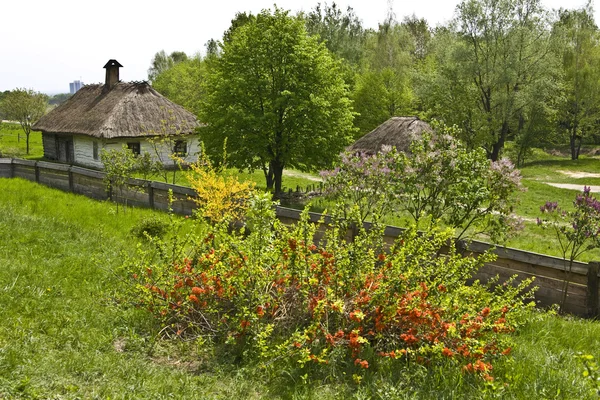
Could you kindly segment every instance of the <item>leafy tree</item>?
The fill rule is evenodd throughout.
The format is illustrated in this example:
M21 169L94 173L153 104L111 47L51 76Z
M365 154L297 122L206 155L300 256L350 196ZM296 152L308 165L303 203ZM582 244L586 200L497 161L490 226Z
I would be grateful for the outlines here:
M455 123L460 126L470 147L483 146L491 160L497 160L509 135L515 132L521 118L527 118L525 111L529 101L535 101L535 96L530 95L541 81L550 81L552 77L548 70L552 65L547 14L539 0L465 0L457 6L457 18L447 30L442 30L436 47L436 68L430 71L430 83L424 86L430 90L421 91L421 99L436 111L435 115L450 123Z
M418 60L424 60L429 53L429 49L432 36L430 28L427 22L424 18L419 18L414 14L411 16L406 16L401 24L406 27L413 39L414 46L411 52L413 57Z
M231 21L231 24L227 31L224 32L223 37L223 42L231 42L235 31L239 28L245 25L250 22L252 22L257 18L251 13L241 12L237 12L235 16Z
M358 66L362 60L366 35L365 31L360 20L355 13L353 9L349 6L344 13L334 2L331 5L318 3L305 17L306 21L306 28L309 34L319 36L329 50L334 54L352 65Z
M194 114L198 114L203 91L201 83L206 75L204 61L199 57L194 57L181 62L166 70L157 75L151 85L159 92L173 102L181 105Z
M137 166L137 160L135 154L124 145L120 150L109 150L103 149L101 153L101 160L104 166L105 176L104 181L106 188L111 200L115 200L116 190L123 201L127 202L123 194L128 182ZM118 201L117 203L117 214L118 212Z
M148 79L153 82L156 77L163 72L171 68L178 63L187 60L187 55L183 52L179 51L175 51L168 55L166 53L163 49L155 54L151 62L151 66L148 70Z
M365 66L357 78L353 96L355 104L355 109L358 113L355 124L359 129L361 134L365 134L389 118L395 116L412 114L413 108L413 92L411 87L412 61L410 52L413 47L412 37L406 28L395 20L391 13L384 23L380 24L378 31L369 34L366 41L365 56Z
M26 153L29 154L30 147L29 144L29 139L32 125L36 122L46 113L48 105L48 96L42 93L36 92L31 89L20 89L18 88L4 95L0 104L0 109L4 117L8 119L18 121L22 128L26 136Z
M593 19L593 10L590 2L584 8L576 10L559 10L559 20L554 24L553 33L557 41L557 51L562 63L563 81L562 79L561 103L559 107L559 128L568 135L571 152L571 159L578 159L582 138L593 129L596 123L600 109L600 98L597 94L600 90L600 73L597 66L600 61L600 53L598 29Z
M261 169L264 173L267 185L278 193L282 190L282 174L284 167L311 170L327 167L351 139L353 117L345 85L339 74L339 67L325 47L307 33L302 19L290 16L288 12L276 8L273 12L266 9L249 22L235 30L230 39L223 42L221 57L207 60L207 75L204 86L205 94L200 120L207 124L200 130L208 153L218 157L222 152L224 140L228 138L228 155L231 165L238 168Z

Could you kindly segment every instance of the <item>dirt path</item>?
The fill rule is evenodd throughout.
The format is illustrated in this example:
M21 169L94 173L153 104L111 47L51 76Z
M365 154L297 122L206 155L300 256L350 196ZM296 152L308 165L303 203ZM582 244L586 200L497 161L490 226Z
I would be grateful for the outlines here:
M577 184L555 183L547 182L543 182L546 184L555 187L564 189L575 190L583 192L584 186L585 185ZM600 186L589 186L590 188L590 192L595 193L600 193Z
M286 176L300 178L306 179L311 181L320 182L322 181L322 179L313 175L296 171L283 170L285 171L283 172L284 176Z
M556 172L558 172L573 178L600 178L600 173L590 173L586 172L570 171L565 171L559 170Z

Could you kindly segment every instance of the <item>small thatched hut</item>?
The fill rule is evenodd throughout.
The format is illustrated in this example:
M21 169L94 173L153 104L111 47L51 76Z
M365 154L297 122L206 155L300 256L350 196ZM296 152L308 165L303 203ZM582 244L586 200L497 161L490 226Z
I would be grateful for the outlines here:
M119 81L119 68L123 66L115 60L110 60L105 66L106 70L105 84L86 85L65 102L40 119L32 128L37 131L41 131L45 158L62 162L99 168L103 167L100 158L100 149L120 149L124 144L137 155L146 152L164 163L171 161L168 155L175 153L192 162L199 149L198 139L194 134L195 128L199 125L194 115L161 95L146 82L133 82L127 83ZM148 140L157 137L165 139L154 145Z
M421 138L424 132L432 133L433 131L430 125L416 117L392 117L376 128L358 140L346 149L352 152L361 152L369 154L374 154L382 150L382 146L393 146L398 150L408 153L412 142Z

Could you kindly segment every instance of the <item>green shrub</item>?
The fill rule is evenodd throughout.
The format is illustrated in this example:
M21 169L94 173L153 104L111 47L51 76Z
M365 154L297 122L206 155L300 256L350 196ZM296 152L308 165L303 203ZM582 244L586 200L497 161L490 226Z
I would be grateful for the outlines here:
M155 238L163 238L167 232L169 228L169 224L156 217L149 217L141 220L141 221L131 228L130 233L135 237L140 239Z

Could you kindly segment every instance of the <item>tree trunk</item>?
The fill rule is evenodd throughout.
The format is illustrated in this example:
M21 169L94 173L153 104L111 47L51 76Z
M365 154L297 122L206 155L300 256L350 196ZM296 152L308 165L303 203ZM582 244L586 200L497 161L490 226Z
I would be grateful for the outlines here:
M271 168L273 173L274 179L274 188L275 196L277 196L281 193L282 189L282 174L284 166L282 162L276 160L272 160L270 164L270 170Z
M573 160L577 160L578 158L578 153L576 145L576 139L577 135L576 135L574 130L573 130L570 135L570 141L571 159Z
M263 167L263 172L265 177L267 190L271 190L273 189L274 181L274 176L273 169L271 163L269 163L269 165L268 169L265 167Z
M503 122L503 123L499 138L498 138L497 142L493 144L492 153L491 151L490 157L492 161L496 161L498 160L500 151L503 149L504 145L508 132L509 129L508 122Z

